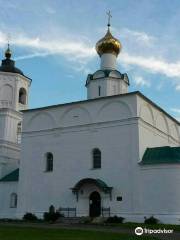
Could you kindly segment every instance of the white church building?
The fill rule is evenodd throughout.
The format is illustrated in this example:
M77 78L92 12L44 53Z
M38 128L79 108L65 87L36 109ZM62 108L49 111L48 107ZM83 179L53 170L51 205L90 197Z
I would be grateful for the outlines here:
M31 79L25 76L22 71L15 67L15 63L11 58L11 52L9 46L5 53L5 57L0 68L0 218L22 218L26 212L31 212L42 218L44 212L48 211L49 206L53 205L56 209L69 209L69 215L74 211L76 216L103 216L107 214L121 216L127 221L143 222L145 217L153 216L165 223L180 223L180 123L160 107L138 91L128 93L129 81L127 74L120 73L115 65L121 49L121 43L110 33L110 24L108 24L107 34L96 43L96 50L100 58L100 68L94 73L88 75L85 85L87 89L87 100L33 109L28 109L28 94L31 83Z

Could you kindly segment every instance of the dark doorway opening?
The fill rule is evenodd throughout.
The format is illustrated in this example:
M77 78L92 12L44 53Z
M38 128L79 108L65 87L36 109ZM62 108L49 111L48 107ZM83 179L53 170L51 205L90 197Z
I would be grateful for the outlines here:
M100 194L96 191L95 191L91 193L89 197L89 213L90 217L97 217L101 215L101 198Z

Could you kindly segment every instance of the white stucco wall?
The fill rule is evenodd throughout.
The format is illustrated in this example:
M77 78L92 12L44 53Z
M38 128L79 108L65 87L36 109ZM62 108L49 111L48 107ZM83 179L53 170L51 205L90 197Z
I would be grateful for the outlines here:
M111 70L117 69L117 58L114 54L108 53L106 53L102 55L100 59L101 59L101 63L100 66L102 70L113 69Z
M13 109L17 111L27 109L28 107L28 103L29 89L31 82L27 77L21 75L16 73L4 72L0 72L0 108L8 108ZM25 105L19 104L19 92L20 88L24 88L26 90L27 96L27 101Z
M0 182L0 218L16 218L16 212L17 208L12 208L10 204L11 200L10 197L12 193L17 193L18 182Z
M165 223L174 223L179 224L180 220L180 193L179 189L180 181L180 168L179 164L156 164L158 165L139 166L135 166L136 172L136 178L139 185L139 207L138 211L148 217L153 215ZM138 105L137 107L139 115L139 161L141 161L146 148L150 147L173 146L171 147L180 146L179 127L176 121L171 118L165 114L162 110L157 108L149 102L142 98L138 96L137 101Z
M111 97L62 105L48 108L37 109L24 112L23 132L20 173L20 179L18 189L18 206L16 217L21 217L27 212L32 212L41 217L52 203L56 208L63 207L76 207L78 216L85 216L89 215L89 196L92 191L99 191L102 201L102 207L111 207L111 215L117 215L125 217L127 221L144 221L144 216L148 217L154 215L162 221L167 222L178 223L180 218L179 211L179 207L180 197L178 189L179 183L179 166L171 165L163 165L154 167L150 166L143 167L138 164L142 157L146 148L170 145L171 146L179 146L179 134L177 128L177 122L148 101L139 94L125 94ZM111 187L113 187L112 194L112 198L99 189L94 185L82 185L83 195L80 191L78 201L70 189L79 181L85 178L101 179ZM92 149L99 148L102 154L102 169L92 169ZM45 172L45 153L52 152L54 156L54 168L53 172ZM122 201L117 201L118 196L122 196Z
M138 160L141 160L144 153L147 147L151 147L172 146L180 146L180 138L179 127L176 121L171 118L167 115L160 109L154 106L149 102L148 102L144 99L138 96L137 100L138 106L137 104L137 108L139 119L139 139L140 159Z
M89 204L88 195L80 196L78 203L76 198L70 189L79 181L84 178L98 178L103 180L111 187L113 187L112 198L110 202L110 196L101 192L103 199L102 203L104 207L111 207L112 214L132 212L133 210L132 197L133 193L132 182L128 180L132 170L132 156L137 157L137 128L137 122L134 118L136 115L136 109L135 96L124 96L123 99L119 96L108 99L100 99L97 101L91 101L41 110L25 112L24 118L21 165L20 170L20 179L19 192L20 198L18 212L19 216L23 215L25 211L30 211L41 215L52 204L56 207L77 207L77 215L89 215ZM98 147L102 152L102 169L92 169L92 149ZM45 161L44 156L46 152L52 152L54 155L54 171L50 173L45 172ZM117 196L122 196L123 200L122 202L115 201ZM44 117L42 122L41 113ZM41 125L41 128L36 127Z

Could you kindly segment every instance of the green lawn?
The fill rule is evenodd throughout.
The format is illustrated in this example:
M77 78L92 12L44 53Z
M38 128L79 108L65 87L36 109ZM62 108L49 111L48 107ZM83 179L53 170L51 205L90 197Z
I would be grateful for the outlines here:
M180 232L180 225L164 224L153 224L155 225L141 223L137 223L127 222L128 223L118 224L110 224L113 226L119 226L123 228L132 229L136 229L134 228L139 227L146 228L144 227L151 229L159 229L157 228L165 229L163 228L168 229L174 229L172 230Z
M158 238L148 237L141 237L124 234L107 232L104 232L80 230L50 229L26 227L22 227L18 226L19 227L5 226L0 226L0 239L5 240L134 240L141 239L154 240Z

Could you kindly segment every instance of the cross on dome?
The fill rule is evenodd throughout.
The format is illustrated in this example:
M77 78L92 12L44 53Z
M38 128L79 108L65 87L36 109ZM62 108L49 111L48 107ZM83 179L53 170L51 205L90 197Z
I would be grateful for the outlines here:
M108 22L107 26L110 27L111 25L110 26L110 21L112 17L110 10L107 12L106 13L108 16Z
M109 53L113 54L117 57L121 49L121 44L119 40L114 37L113 36L110 31L110 25L111 27L110 20L112 17L111 12L109 11L105 13L108 15L108 25L107 23L108 28L107 32L103 38L99 40L96 44L96 50L100 57L105 53Z
M7 37L7 46L8 46L6 51L5 52L5 56L8 60L9 58L10 60L12 53L10 49L10 34L8 34Z

